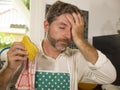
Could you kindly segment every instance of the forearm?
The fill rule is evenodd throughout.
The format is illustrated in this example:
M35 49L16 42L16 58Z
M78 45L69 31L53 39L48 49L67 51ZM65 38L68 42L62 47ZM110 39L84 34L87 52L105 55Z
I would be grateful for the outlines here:
M84 77L82 78L82 82L96 83L96 82L100 84L104 84L113 83L111 82L115 81L116 77L116 72L115 68L108 58L102 53L101 52L97 50L98 54L98 56L99 56L97 61L94 65L89 62L87 62L87 70L85 67L86 63L82 63L82 65L81 67L79 64L80 63L82 62L79 62L78 64L80 71L79 69L79 73L81 74L81 70L84 70L82 69L80 69L82 66L84 69L85 73L84 72Z
M104 55L100 55L98 59L98 60L95 65L94 65L90 63L89 64L89 69L87 69L91 71L87 71L89 72L85 74L86 76L86 78L84 78L86 82L87 79L88 81L89 82L94 81L100 84L108 84L114 82L116 79L116 70L112 63L111 63L109 59L107 59ZM89 81L88 79L89 76Z
M8 68L7 68L2 72L0 74L0 90L5 90L6 87L10 79L13 74L13 73L12 69Z
M81 52L85 58L87 60L93 64L95 64L98 58L98 54L95 48L91 45L84 39L79 39L75 41L75 43L78 48Z
M93 47L86 41L85 40L83 34L84 36L84 20L81 14L79 13L75 14L77 13L72 13L71 15L67 14L66 16L68 20L71 24L72 26L71 30L72 38L78 48L81 52L85 58L87 60L93 64L95 64L98 58L98 54L95 48Z

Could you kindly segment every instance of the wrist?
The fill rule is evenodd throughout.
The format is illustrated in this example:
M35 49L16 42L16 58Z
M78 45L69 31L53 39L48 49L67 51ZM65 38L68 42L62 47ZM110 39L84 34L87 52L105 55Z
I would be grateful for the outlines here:
M7 65L6 69L11 72L14 73L16 70L8 66Z
M82 45L89 43L83 38L78 38L74 40L74 42L78 48L82 46L84 46Z

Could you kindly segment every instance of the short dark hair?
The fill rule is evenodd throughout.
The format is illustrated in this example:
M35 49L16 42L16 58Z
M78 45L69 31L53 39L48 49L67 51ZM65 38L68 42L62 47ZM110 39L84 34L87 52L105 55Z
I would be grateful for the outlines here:
M77 7L74 5L67 3L59 1L56 1L51 7L50 5L50 9L49 7L47 14L46 15L46 19L50 25L56 18L57 17L63 14L67 13L72 14L73 12L76 13L80 13L82 16L82 11Z

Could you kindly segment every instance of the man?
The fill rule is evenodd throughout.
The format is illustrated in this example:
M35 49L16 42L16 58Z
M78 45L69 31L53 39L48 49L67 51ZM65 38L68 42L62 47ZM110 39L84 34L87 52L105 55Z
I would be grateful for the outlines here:
M39 52L36 57L35 62L37 62L35 70L35 81L34 86L31 90L35 88L38 90L77 90L78 86L78 82L93 83L105 84L112 83L116 78L116 72L114 67L111 63L106 56L99 51L97 50L86 41L83 36L84 28L84 22L83 17L81 12L76 6L66 3L58 1L52 5L48 12L46 16L46 20L44 22L44 27L46 34L45 38L43 40L38 47L39 47ZM9 83L7 83L11 80L10 78L16 76L14 76L18 69L17 69L23 62L27 61L28 57L27 59L28 54L23 44L19 42L15 42L8 51L7 54L8 65L7 65L6 69L4 69L0 75L0 84L2 88L8 87ZM74 42L78 49L70 49L68 46L72 40Z

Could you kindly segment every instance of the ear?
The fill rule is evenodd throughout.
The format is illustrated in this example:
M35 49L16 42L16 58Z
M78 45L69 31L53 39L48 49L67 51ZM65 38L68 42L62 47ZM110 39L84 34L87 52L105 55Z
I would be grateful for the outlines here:
M45 32L48 32L49 28L49 24L47 20L45 20L44 23L44 28Z

